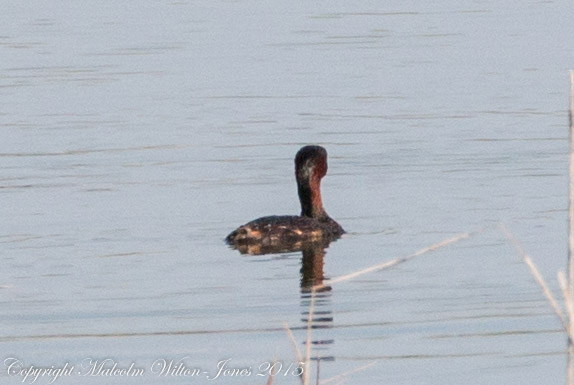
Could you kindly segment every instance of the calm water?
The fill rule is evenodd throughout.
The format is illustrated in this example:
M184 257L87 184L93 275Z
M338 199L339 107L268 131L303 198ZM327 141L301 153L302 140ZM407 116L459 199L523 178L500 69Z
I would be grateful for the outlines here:
M185 1L95 2L56 1L49 5L7 0L0 15L0 262L0 344L2 359L21 358L25 367L76 366L74 375L55 381L64 384L265 384L268 378L257 376L258 366L274 359L296 366L297 356L283 324L289 325L303 354L310 298L301 288L301 253L245 257L223 245L224 236L238 225L262 215L299 213L292 159L300 146L310 143L324 145L330 154L329 173L322 183L326 208L350 233L327 249L321 271L327 280L410 253L460 232L486 228L481 234L387 270L337 284L315 298L312 355L320 358L321 383L341 383L335 376L370 365L344 379L350 384L517 384L564 383L566 364L564 332L523 263L495 225L502 220L521 242L557 293L556 272L566 266L568 69L574 67L574 4L569 1L504 2L478 1L325 2ZM163 361L182 361L188 366L216 375L218 362L228 359L232 368L253 368L251 376L218 378L174 376L161 377L151 372ZM78 367L88 358L146 369L142 378L80 376ZM20 384L24 377L9 377L2 361L2 383ZM275 384L300 384L297 376L277 376Z

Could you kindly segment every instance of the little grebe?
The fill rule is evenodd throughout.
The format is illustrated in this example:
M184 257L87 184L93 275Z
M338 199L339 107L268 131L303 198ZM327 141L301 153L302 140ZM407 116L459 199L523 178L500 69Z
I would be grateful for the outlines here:
M327 151L321 146L305 146L298 151L295 158L295 171L301 208L301 216L270 216L259 218L239 227L226 237L226 242L240 250L246 246L254 245L265 250L279 251L300 248L302 243L311 242L329 242L339 238L344 232L343 228L327 214L323 207L320 190L320 182L327 172Z

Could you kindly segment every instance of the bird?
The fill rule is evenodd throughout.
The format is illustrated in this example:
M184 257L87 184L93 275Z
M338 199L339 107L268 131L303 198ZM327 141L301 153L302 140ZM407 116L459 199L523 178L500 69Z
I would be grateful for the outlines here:
M345 232L341 225L329 216L323 206L320 188L321 179L327 174L327 149L317 145L308 145L301 148L295 156L295 174L301 208L300 216L290 215L276 215L262 217L249 222L232 231L225 239L226 243L242 252L252 254L265 254L269 253L300 250L304 244L312 242L326 245L342 236Z

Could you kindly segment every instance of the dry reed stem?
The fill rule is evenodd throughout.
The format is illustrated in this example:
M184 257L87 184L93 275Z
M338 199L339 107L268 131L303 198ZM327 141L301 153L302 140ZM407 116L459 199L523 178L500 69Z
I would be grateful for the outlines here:
M558 272L557 277L561 289L563 294L565 303L568 315L569 323L569 335L573 335L574 307L572 293L569 289L568 283L565 276L563 272ZM573 362L574 350L574 346L570 337L568 343L567 375L566 373L567 381L567 385L572 385L574 381Z
M312 325L315 301L315 295L316 291L313 287L311 290L311 298L309 308L307 324L307 333L305 355L304 376L303 385L309 385L310 375L311 344Z
M571 332L574 327L574 319L572 309L572 302L574 294L574 202L574 70L569 70L570 80L570 95L569 118L570 127L569 134L570 141L569 162L569 194L568 217L569 221L568 254L567 268L568 272L568 279L567 284L561 283L562 288L569 313L569 331ZM574 349L572 334L573 333L569 333L568 348L567 385L574 385L573 363Z
M317 360L316 378L316 385L319 385L320 383L320 363L321 361L320 356L318 353Z
M500 224L500 228L505 235L517 250L519 254L529 268L533 276L540 287L543 293L549 302L555 313L559 318L570 340L572 340L572 337L569 325L558 303L549 289L544 279L531 259L525 252L518 241L503 224Z
M284 323L284 327L295 350L299 362L305 364L305 368L304 375L301 376L302 385L309 385L310 377L310 368L311 346L312 322L314 314L315 290L311 289L311 299L309 307L309 313L307 323L307 333L305 359L302 356L292 331L286 322ZM336 381L336 384L342 384L345 380L346 377L354 373L365 370L374 365L376 361L363 366L332 377L324 381L320 381L319 373L320 369L320 361L318 358L317 367L316 384L319 385L327 384ZM270 378L271 384L268 381L268 385L272 384L272 378Z
M574 307L572 293L569 289L568 283L563 272L558 272L557 277L564 299L568 316L570 329L572 329L574 318Z
M272 385L274 380L274 374L273 376L271 372L269 375L269 376L268 380L266 384L267 385ZM273 365L277 362L274 360L272 364Z
M566 332L570 337L570 332L567 320L566 319L556 300L551 292L548 287L544 279L538 270L534 263L528 255L524 255L523 258L530 270L535 279L541 288L543 292L556 314L560 319Z
M298 364L303 363L303 358L299 349L296 341L292 332L292 331L286 322L285 321L284 326L284 327L292 344L294 347L298 362Z
M350 375L358 372L363 371L369 368L377 363L377 361L375 361L360 367L329 378L321 382L321 385L325 385L331 382L337 381L345 378Z
M570 135L569 170L569 210L568 208L569 216L569 237L568 260L568 286L571 293L573 292L574 278L574 260L573 262L574 254L574 70L570 70L570 106L569 111Z
M267 382L266 385L272 385L274 381L274 378L276 373L273 373L273 369L271 369L270 369L269 373L269 377ZM278 362L277 359L277 352L278 354L277 350L276 352L273 359L271 363L271 368L273 368L276 363Z
M411 259L431 251L433 251L467 238L476 233L461 233L457 235L419 250L412 254L381 263L346 275L340 276L330 280L326 283L314 286L313 289L317 290L327 286L330 286L336 283L347 281L366 274L388 268L407 261Z

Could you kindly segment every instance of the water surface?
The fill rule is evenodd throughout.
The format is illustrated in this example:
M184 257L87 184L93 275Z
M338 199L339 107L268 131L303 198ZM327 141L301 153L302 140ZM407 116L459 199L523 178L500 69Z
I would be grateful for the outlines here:
M213 375L220 360L231 359L230 366L253 368L276 358L287 365L298 360L283 324L290 325L299 348L304 352L310 297L301 287L301 253L245 257L223 245L224 236L237 226L262 215L299 213L292 159L302 144L320 144L329 150L329 172L323 183L324 204L349 233L325 251L323 271L325 280L408 254L460 232L485 229L481 234L387 270L337 284L316 298L312 353L319 360L322 380L375 363L347 377L347 383L435 384L560 383L565 379L565 334L520 258L495 225L502 221L514 233L558 294L555 273L566 265L568 71L574 61L573 5L567 1L528 2L444 1L439 4L370 1L301 3L240 1L169 1L128 3L59 1L47 7L9 0L0 15L0 195L0 259L0 317L3 358L18 357L28 365L47 367L109 358L126 367L133 362L147 371L142 378L92 376L60 378L56 383L210 383L206 377L171 376L160 379L150 371L156 360L182 360ZM245 384L266 383L266 377L218 378L221 383ZM300 383L296 376L283 376L275 383ZM2 367L3 383L20 383L21 378L10 378Z

